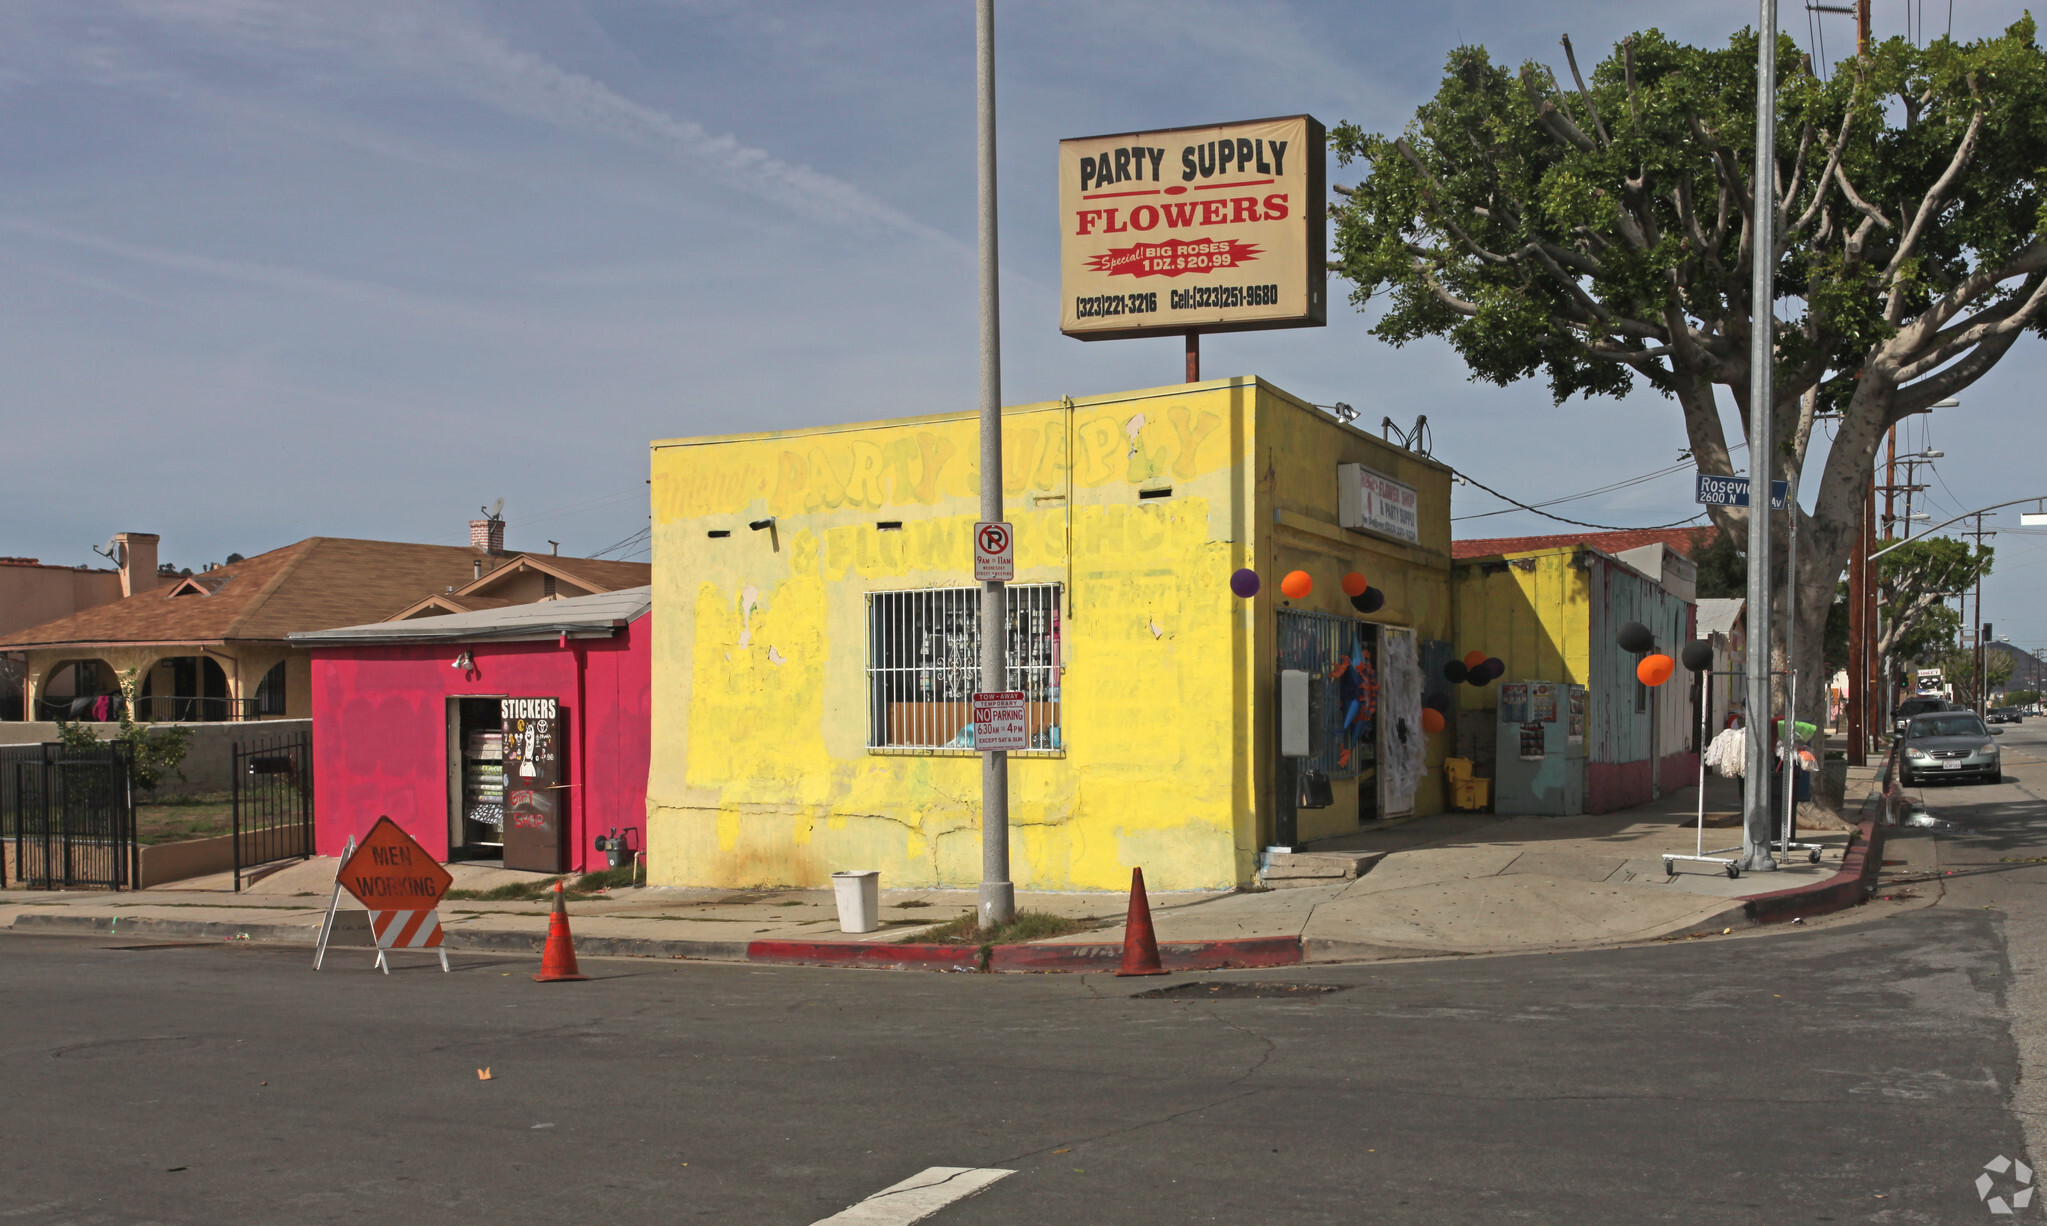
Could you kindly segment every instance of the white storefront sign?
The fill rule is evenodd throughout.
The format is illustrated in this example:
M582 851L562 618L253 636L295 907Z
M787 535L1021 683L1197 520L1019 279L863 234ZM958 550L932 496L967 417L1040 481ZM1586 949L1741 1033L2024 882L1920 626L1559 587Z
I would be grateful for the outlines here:
M1339 522L1343 527L1371 531L1412 543L1419 543L1417 492L1415 488L1360 464L1340 464L1339 469Z

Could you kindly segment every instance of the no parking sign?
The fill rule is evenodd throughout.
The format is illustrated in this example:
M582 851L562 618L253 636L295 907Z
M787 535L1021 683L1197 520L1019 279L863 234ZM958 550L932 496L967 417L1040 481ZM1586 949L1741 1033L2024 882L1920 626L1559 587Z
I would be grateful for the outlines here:
M1012 525L1006 522L981 522L974 523L974 577L976 582L1012 582L1014 578L1014 541Z

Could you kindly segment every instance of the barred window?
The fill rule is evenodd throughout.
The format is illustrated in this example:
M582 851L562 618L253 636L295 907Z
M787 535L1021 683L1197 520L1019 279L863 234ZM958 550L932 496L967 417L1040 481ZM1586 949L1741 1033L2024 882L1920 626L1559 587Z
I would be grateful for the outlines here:
M280 661L270 669L259 682L255 696L258 715L282 715L287 714L286 664Z
M974 753L971 697L980 687L980 587L874 592L868 594L868 670L870 701L870 749ZM1008 689L1026 693L1031 752L1053 752L1064 748L1060 715L1061 584L1007 585Z

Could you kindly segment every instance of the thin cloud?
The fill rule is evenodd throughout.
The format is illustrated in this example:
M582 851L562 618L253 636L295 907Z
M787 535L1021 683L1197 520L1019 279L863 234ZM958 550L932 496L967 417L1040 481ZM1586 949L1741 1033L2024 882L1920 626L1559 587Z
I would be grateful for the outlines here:
M697 170L723 187L769 201L807 222L862 232L892 232L965 256L971 247L843 179L782 159L768 150L625 96L591 77L565 69L539 53L520 49L449 4L324 5L253 0L216 0L167 6L153 3L130 8L131 16L164 29L174 44L198 44L207 52L235 51L262 65L285 60L320 60L322 77L353 69L406 76L510 114L578 134L597 135L647 150ZM118 75L137 88L183 92L198 86L132 45L118 52L101 43L87 51L92 74L103 81Z

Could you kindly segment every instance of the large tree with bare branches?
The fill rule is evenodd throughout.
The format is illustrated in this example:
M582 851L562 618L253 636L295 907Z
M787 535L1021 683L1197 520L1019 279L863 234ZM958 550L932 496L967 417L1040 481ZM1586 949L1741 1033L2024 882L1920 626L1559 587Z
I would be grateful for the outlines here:
M1542 374L1559 404L1575 394L1621 395L1643 381L1677 402L1701 472L1734 471L1714 388L1724 387L1747 427L1750 337L1756 34L1744 30L1723 49L1693 48L1651 30L1626 39L1584 79L1568 39L1563 44L1566 79L1536 62L1510 73L1476 46L1453 51L1440 89L1396 138L1341 124L1330 137L1341 162L1364 161L1371 170L1335 210L1337 258L1331 267L1354 281L1356 304L1384 301L1376 335L1397 344L1432 335L1449 340L1476 377L1502 384ZM1812 515L1799 514L1799 654L1806 676L1815 677L1827 611L1858 532L1865 486L1880 439L1899 420L1959 392L1994 366L2025 332L2041 332L2047 296L2047 231L2041 181L2047 162L2047 66L2030 16L1993 39L1919 47L1894 39L1822 80L1809 70L1786 73L1779 99L1777 216L1774 435L1782 447L1765 462L1773 478L1801 474L1818 418L1836 419ZM1714 509L1722 530L1745 536L1745 511ZM1817 708L1823 688L1808 684L1803 696ZM1788 39L1780 61L1801 62Z

